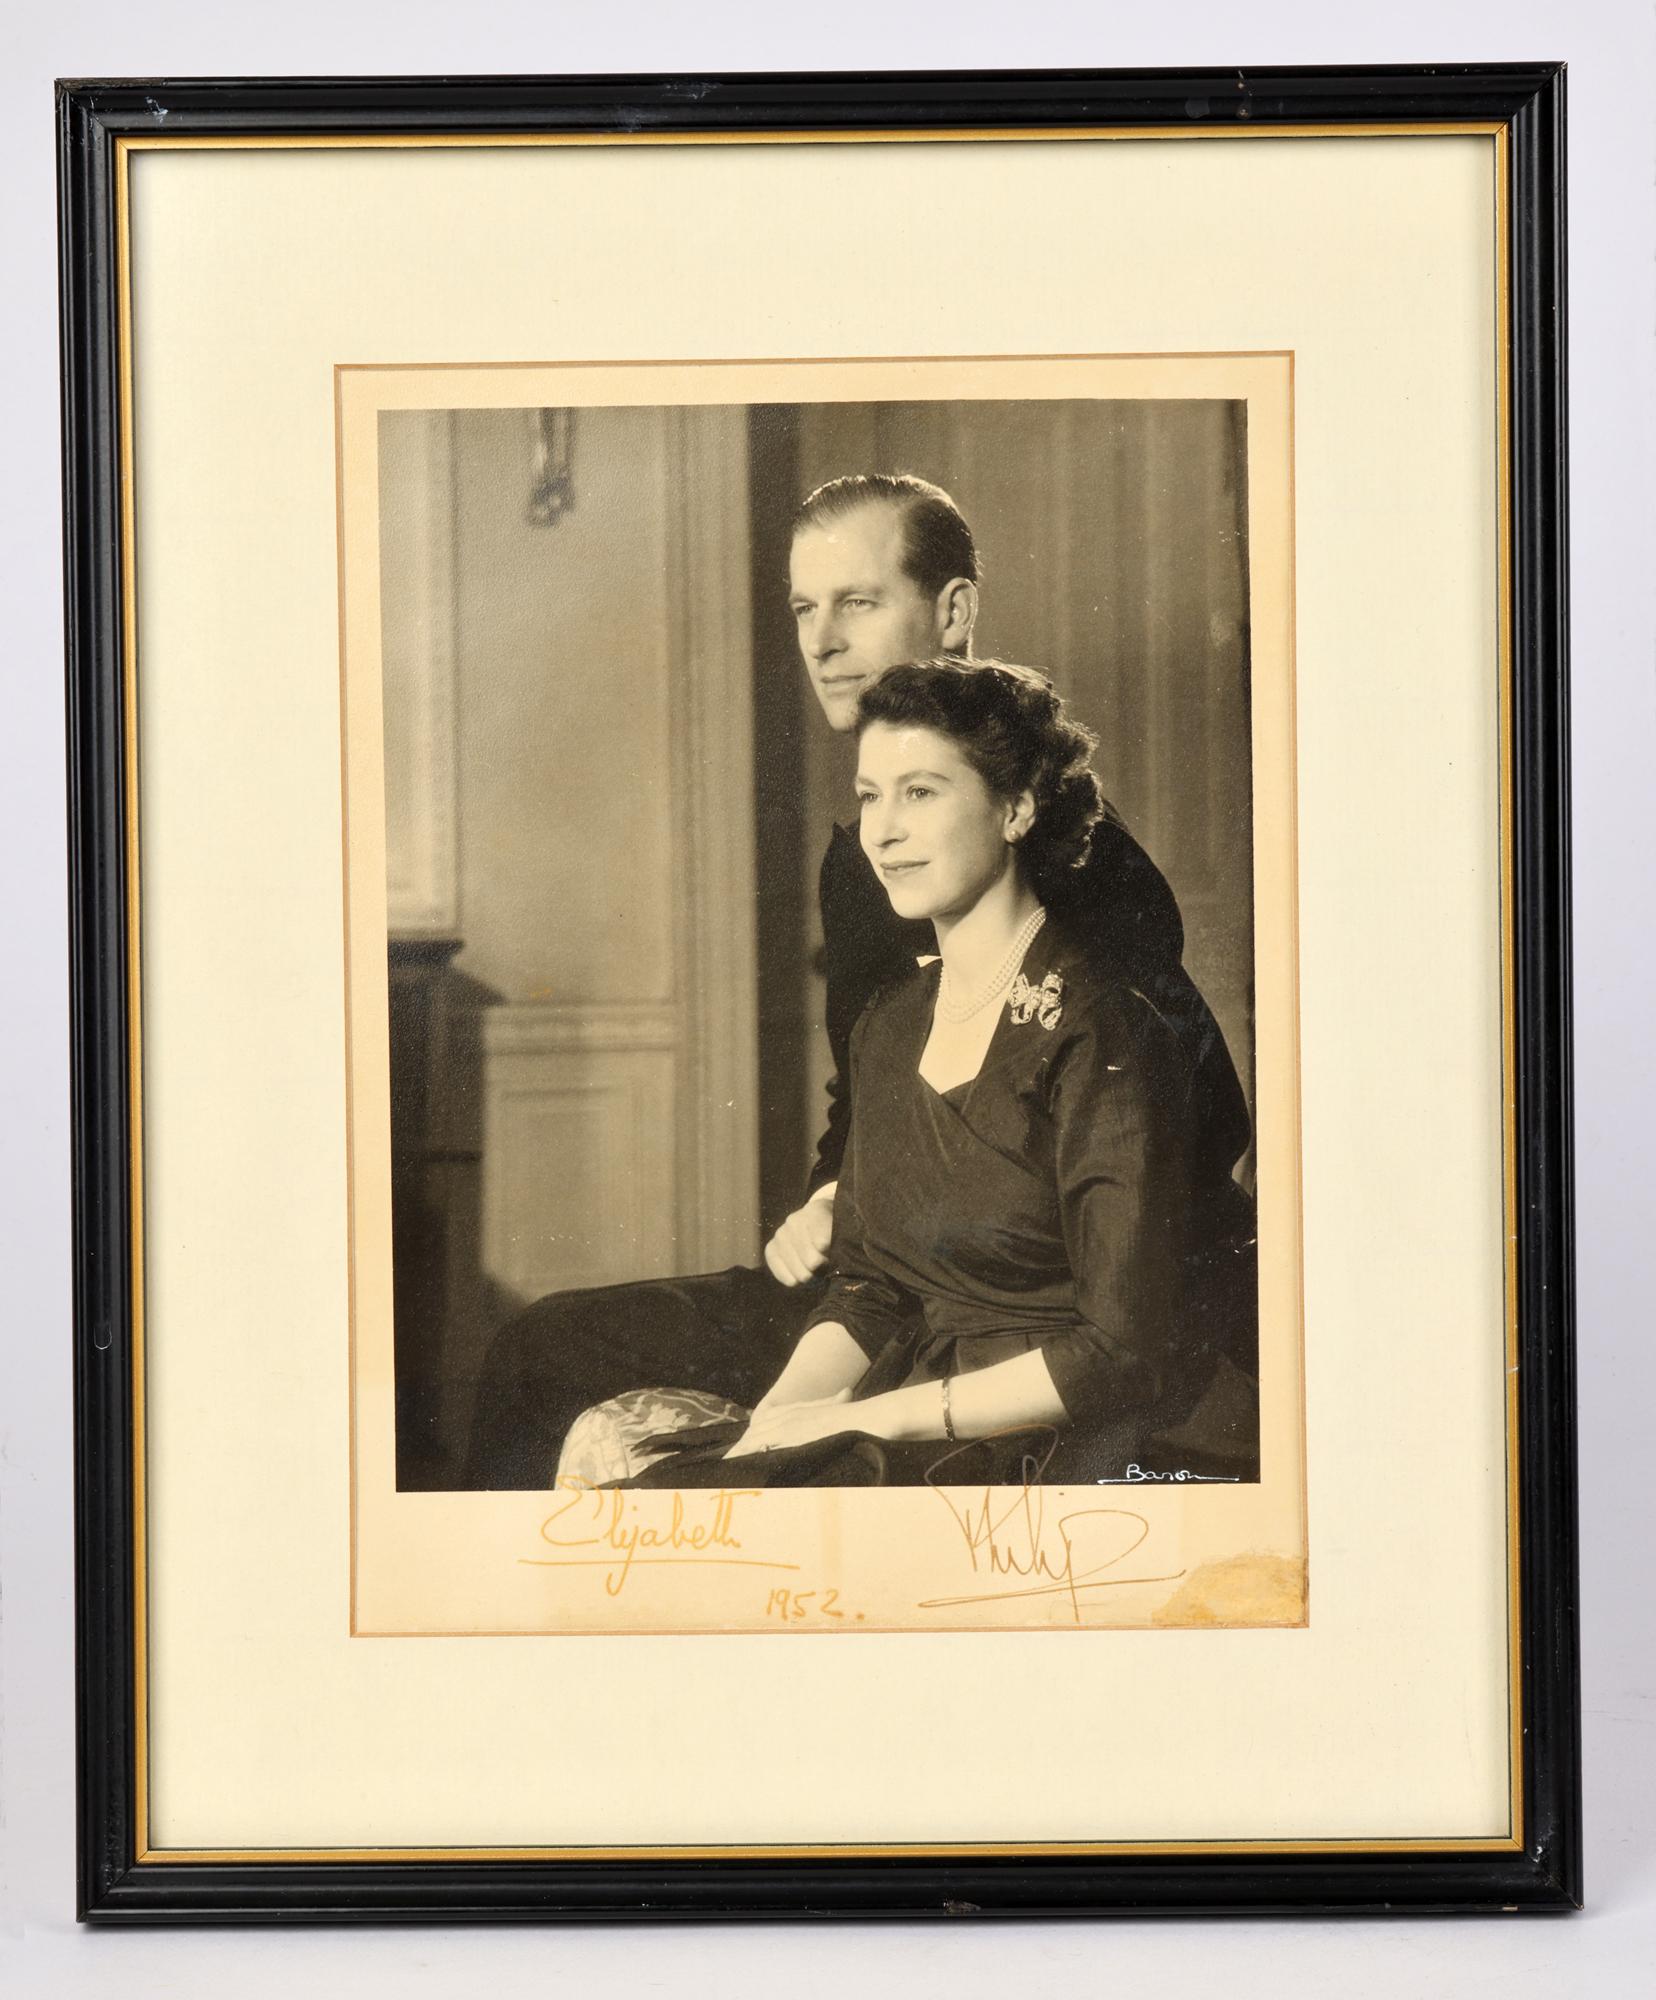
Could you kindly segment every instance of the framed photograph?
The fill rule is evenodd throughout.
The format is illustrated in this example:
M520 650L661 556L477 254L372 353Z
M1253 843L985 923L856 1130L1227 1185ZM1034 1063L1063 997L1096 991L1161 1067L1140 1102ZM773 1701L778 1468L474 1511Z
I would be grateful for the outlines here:
M1562 71L1544 66L1382 71L82 84L60 89L75 1038L82 1913L98 1921L1260 1910L1566 1910L1579 1904L1568 1042Z

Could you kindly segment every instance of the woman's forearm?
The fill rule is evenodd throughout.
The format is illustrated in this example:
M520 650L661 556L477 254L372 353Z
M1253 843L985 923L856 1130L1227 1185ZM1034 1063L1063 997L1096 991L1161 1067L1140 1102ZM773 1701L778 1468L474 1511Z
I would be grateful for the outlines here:
M968 1375L910 1385L854 1403L849 1400L852 1372L861 1379L863 1354L842 1325L827 1321L810 1330L769 1395L758 1405L746 1430L724 1455L734 1457L812 1441L844 1431L857 1431L899 1442L954 1438L963 1441L1038 1425L1065 1426L1068 1416L1042 1355L1034 1351Z
M922 1381L857 1404L857 1427L894 1441L944 1439L952 1423L953 1436L963 1441L1029 1425L1067 1426L1069 1417L1046 1363L1038 1349L988 1367L948 1378L949 1423L945 1423L943 1382Z
M869 1358L841 1323L824 1321L810 1328L801 1338L779 1376L763 1399L763 1407L820 1400L856 1386L866 1372Z

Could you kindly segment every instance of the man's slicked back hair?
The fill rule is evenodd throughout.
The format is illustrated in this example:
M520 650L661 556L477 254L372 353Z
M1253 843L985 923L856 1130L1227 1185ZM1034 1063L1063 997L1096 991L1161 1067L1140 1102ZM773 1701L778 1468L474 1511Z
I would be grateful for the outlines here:
M980 564L971 530L950 494L935 484L910 473L861 473L834 478L815 489L798 507L793 522L794 536L808 528L825 528L870 504L886 505L898 512L903 525L903 570L928 598L936 598L946 585L958 578L980 582Z

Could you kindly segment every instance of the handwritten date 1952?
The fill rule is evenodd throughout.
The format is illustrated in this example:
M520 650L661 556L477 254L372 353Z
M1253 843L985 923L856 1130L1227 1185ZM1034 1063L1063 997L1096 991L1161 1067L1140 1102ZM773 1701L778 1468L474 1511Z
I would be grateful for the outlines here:
M848 1614L838 1603L839 1595L838 1589L802 1590L779 1587L768 1592L765 1615L780 1622L795 1623L821 1617L843 1622ZM863 1613L853 1614L857 1622L862 1619Z

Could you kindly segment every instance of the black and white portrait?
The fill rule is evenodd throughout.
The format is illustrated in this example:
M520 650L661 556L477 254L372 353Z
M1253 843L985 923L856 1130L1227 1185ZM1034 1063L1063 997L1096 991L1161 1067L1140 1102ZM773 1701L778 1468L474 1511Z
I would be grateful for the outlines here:
M395 1491L402 1494L767 1494L840 1488L1254 1487L1261 1477L1255 710L1248 400L1227 395L931 395L703 402L532 402L500 371L487 406L380 408L375 439L387 974Z
M1028 1424L1058 1429L1060 1464L1089 1429L1088 1478L1147 1462L1213 1401L1171 1469L1254 1477L1251 1155L1252 932L1245 410L1235 402L1071 401L408 412L381 417L400 1485L550 1487L562 1453L615 1478L649 1473L647 1439L681 1425L707 1442L666 1456L676 1480L741 1442L752 1412L848 1401L754 1440L799 1479L921 1477L943 1447ZM968 670L923 669L883 711L871 690L899 662L955 658ZM900 1434L866 1445L860 1402Z

